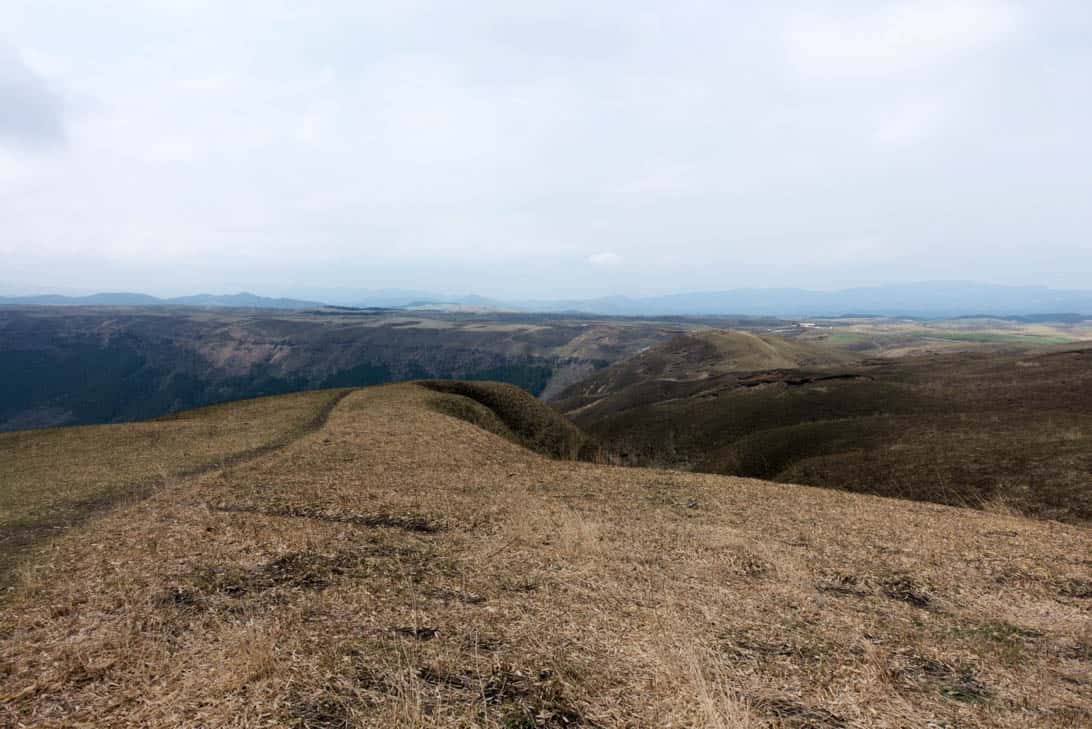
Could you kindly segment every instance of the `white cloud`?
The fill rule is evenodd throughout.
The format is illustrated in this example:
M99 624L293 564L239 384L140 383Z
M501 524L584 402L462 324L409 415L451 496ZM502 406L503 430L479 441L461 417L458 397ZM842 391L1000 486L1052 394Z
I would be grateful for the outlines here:
M997 1L961 2L931 0L926 2L902 2L870 13L838 16L798 16L789 23L786 40L790 61L804 75L824 77L867 77L902 73L935 65L990 46L1014 31L1020 23L1020 11L1010 3Z
M21 146L42 146L55 145L63 141L65 136L65 107L63 98L53 85L27 64L18 50L8 47L0 38L0 141L7 140Z
M144 159L150 162L174 163L179 162L192 162L196 157L194 145L191 140L181 136L164 138L156 141L147 146L144 153Z
M676 196L689 192L693 187L692 177L693 165L683 164L656 170L644 175L628 181L618 187L617 192L624 195Z
M593 266L606 267L616 267L622 264L623 258L619 255L610 251L604 251L592 255L587 258L587 262Z
M219 92L228 88L232 82L230 78L224 75L212 75L203 77L182 79L179 83L179 87L185 91L202 92Z
M944 111L940 101L927 99L917 99L899 104L889 116L882 120L874 135L877 142L894 147L907 146L924 139L937 131L943 120Z

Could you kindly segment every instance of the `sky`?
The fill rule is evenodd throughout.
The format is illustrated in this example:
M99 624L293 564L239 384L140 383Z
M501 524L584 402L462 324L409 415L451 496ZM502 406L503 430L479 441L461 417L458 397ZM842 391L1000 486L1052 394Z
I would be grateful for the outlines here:
M399 288L504 297L543 298L796 286L815 289L945 279L1092 289L1092 4L1082 0L903 2L478 2L263 2L4 0L0 10L0 294L137 290L160 295L247 290L282 296L331 289Z

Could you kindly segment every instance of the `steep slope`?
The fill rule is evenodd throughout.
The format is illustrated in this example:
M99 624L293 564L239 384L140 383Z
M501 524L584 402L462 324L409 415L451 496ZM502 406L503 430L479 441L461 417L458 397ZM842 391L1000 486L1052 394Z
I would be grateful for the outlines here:
M114 727L603 727L868 727L872 726L1075 727L1092 721L1091 533L1086 529L932 505L727 477L611 467L548 459L434 407L437 391L416 385L392 385L353 392L337 406L322 429L267 455L165 486L149 499L120 509L55 541L23 574L0 611L0 723L44 727L107 725Z
M559 387L689 327L653 322L575 320L558 317L421 314L384 311L254 311L156 307L140 309L26 307L0 310L0 431L135 420L223 401L311 389L359 386L425 378L446 378L507 381L535 394L556 391Z

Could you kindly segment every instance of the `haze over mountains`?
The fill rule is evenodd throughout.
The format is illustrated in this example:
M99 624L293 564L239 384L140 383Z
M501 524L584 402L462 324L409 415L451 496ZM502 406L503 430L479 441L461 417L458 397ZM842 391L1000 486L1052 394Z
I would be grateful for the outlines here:
M715 292L698 292L639 298L612 297L570 302L555 302L553 306L609 315L707 315L723 314L785 316L841 316L851 314L895 316L948 317L986 314L999 315L1031 315L1066 312L1092 315L1092 291L1051 289L1037 286L1018 287L962 282L928 282L824 291L790 288L744 288ZM542 311L556 310L547 302L536 302Z
M641 297L618 296L578 299L542 300L495 299L472 294L458 296L403 289L313 290L288 298L270 298L246 292L228 295L203 294L166 298L139 293L102 293L85 296L41 295L0 297L0 306L27 305L170 306L300 309L332 306L406 308L465 307L518 310L532 312L576 312L612 316L683 316L728 315L800 317L862 315L923 317L994 316L1029 316L1056 314L1092 315L1092 291L1030 286L1010 286L954 281L947 281L851 288L831 291L790 288L742 288Z
M83 296L70 296L53 294L7 297L0 297L0 306L38 305L61 306L192 306L203 307L295 309L322 307L323 303L286 298L275 298L259 296L248 292L224 295L202 294L169 298L161 298L142 293L122 292L106 292Z

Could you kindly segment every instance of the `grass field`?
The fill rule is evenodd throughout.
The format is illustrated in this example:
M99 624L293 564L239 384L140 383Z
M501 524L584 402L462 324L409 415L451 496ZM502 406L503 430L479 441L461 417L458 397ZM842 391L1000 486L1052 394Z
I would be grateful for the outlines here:
M7 573L21 553L45 537L122 499L142 496L152 488L198 471L215 467L277 447L318 425L324 413L345 391L321 391L235 402L191 411L161 419L139 423L0 433L0 583L7 582Z
M621 468L545 458L467 421L436 411L436 390L399 384L356 391L340 402L321 429L258 457L165 484L146 500L121 506L55 539L29 563L0 611L0 725L48 727L429 727L459 729L694 727L727 728L981 727L1070 729L1092 723L1092 533L1089 529L978 511L715 475ZM528 397L525 414L501 422L546 422Z
M867 343L879 346L904 345L909 342L923 342L929 340L943 340L955 342L1005 344L1062 344L1075 341L1073 338L1060 335L979 331L953 331L920 329L894 333L873 334L860 331L835 331L821 338L815 338L835 347L853 348Z
M1071 338L1058 335L1031 334L999 332L933 332L922 332L920 336L924 338L934 338L960 341L1005 344L1062 344L1075 341Z

